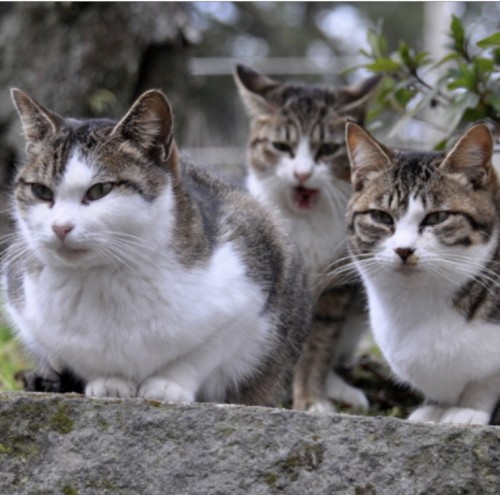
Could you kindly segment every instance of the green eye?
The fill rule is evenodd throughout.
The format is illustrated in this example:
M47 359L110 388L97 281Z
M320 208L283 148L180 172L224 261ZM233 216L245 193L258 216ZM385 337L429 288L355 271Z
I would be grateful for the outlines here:
M394 222L391 216L385 212L380 210L374 210L370 211L370 217L376 222L385 225L392 226Z
M338 144L334 143L325 143L321 144L318 150L318 156L328 156L333 154L338 150L340 146Z
M44 185L39 183L34 183L32 184L31 185L31 190L34 196L39 199L45 201L52 202L54 198L53 191Z
M426 216L422 223L423 226L431 226L436 225L442 223L448 219L450 215L450 213L442 211L438 211L440 212L434 212Z
M282 152L291 153L292 151L292 149L290 145L284 142L272 142L273 147L278 151Z
M110 182L104 183L98 183L89 188L85 194L84 201L85 202L95 201L100 199L110 193L114 186L114 184Z

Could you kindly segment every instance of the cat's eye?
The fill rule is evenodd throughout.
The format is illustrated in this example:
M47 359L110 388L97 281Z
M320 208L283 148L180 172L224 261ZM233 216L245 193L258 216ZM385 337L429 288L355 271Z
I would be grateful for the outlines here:
M431 226L436 225L442 223L448 219L450 215L450 213L443 211L438 211L430 214L425 217L422 223L423 226Z
M333 154L338 150L340 146L338 144L334 143L324 143L320 145L320 146L317 153L318 157L321 156L328 156Z
M106 182L102 183L98 183L89 188L85 194L84 198L84 202L96 201L102 198L111 192L114 186L114 184L110 182Z
M42 184L38 183L34 183L32 184L31 185L31 190L33 195L37 198L44 201L52 202L54 198L54 196L52 190L46 186Z
M392 226L394 222L393 223L393 218L387 213L383 211L379 210L374 210L370 211L370 217L376 222L385 225Z
M290 145L284 142L272 142L273 147L278 151L282 152L291 153L292 151L292 149Z

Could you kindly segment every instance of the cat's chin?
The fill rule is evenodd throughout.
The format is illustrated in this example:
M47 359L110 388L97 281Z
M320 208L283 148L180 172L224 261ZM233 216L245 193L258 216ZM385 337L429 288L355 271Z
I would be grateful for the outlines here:
M91 255L91 250L82 248L71 248L64 246L59 247L48 252L51 261L57 264L67 265L76 265L89 260L89 255Z

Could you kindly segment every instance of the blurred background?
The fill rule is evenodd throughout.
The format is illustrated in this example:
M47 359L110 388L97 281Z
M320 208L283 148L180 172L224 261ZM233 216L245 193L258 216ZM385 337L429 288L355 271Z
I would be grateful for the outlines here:
M231 75L236 63L244 63L277 78L336 85L354 82L370 74L364 68L344 74L345 69L368 62L360 50L369 51L368 32L373 30L385 33L389 52L396 49L401 40L417 50L426 50L436 60L442 55L449 40L449 26L452 15L459 17L473 37L480 39L500 28L500 2L132 2L128 3L74 2L13 3L2 2L0 8L0 160L9 170L19 157L19 127L9 96L9 87L18 86L52 109L62 114L86 117L110 116L118 118L141 92L152 87L164 89L173 105L176 119L176 140L195 162L241 167L244 160L242 151L247 137L247 121ZM423 132L418 127L400 133L400 141L423 140Z
M0 237L8 226L6 201L8 185L16 166L23 158L23 145L18 117L10 100L9 88L15 86L27 92L44 105L60 114L78 117L107 117L120 118L140 93L154 87L164 90L172 103L175 117L175 138L187 157L197 163L223 168L225 172L235 176L243 174L244 152L248 130L248 123L232 77L235 65L241 62L280 80L292 80L334 86L354 83L371 74L366 66L371 61L373 71L387 68L393 71L393 82L388 87L396 96L403 111L419 106L436 106L436 93L428 100L413 93L419 80L393 90L400 76L388 55L401 48L402 40L414 50L414 59L420 64L426 58L415 55L423 51L436 61L444 56L450 43L450 23L454 17L466 31L470 44L485 38L500 30L500 2L230 2L0 2ZM377 111L369 123L370 128L389 144L423 147L447 135L447 116L438 124L434 113L426 118L414 113L401 124L401 115ZM498 51L486 64L484 55L477 65L489 82L498 83ZM500 109L500 93L489 88L488 106ZM14 388L11 378L0 369L0 388ZM11 366L12 352L0 350L0 366ZM424 74L427 86L432 86L440 67ZM9 341L8 329L0 330L0 343ZM467 96L468 86L463 83L456 90ZM463 33L455 26L455 45ZM470 52L461 55L467 65ZM485 44L495 47L496 39ZM383 41L376 33L384 33ZM406 71L408 64L400 65Z

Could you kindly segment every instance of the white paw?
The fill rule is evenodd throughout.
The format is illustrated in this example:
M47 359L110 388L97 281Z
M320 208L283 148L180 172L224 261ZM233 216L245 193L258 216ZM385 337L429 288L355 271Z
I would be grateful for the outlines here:
M138 396L143 398L167 402L194 402L195 396L194 392L180 385L165 378L159 377L150 377L143 382L139 387Z
M313 402L313 404L306 411L316 414L325 415L337 412L334 406L330 401L326 400L318 400Z
M446 410L442 416L439 422L441 423L456 424L466 424L485 425L489 424L490 420L490 414L486 412L479 410L468 408L453 407Z
M415 410L408 418L409 421L422 422L431 422L435 423L439 421L445 410L444 408L434 405L426 405L428 406L423 406Z
M113 376L109 377L101 377L91 381L85 386L85 396L104 398L108 397L121 398L127 398L134 397L136 393L136 385L131 381L122 377Z
M345 404L349 405L354 408L358 408L364 411L367 411L369 407L369 402L363 391L347 383L338 375L333 372L330 372L327 377L325 389L327 397L331 399L336 400Z

